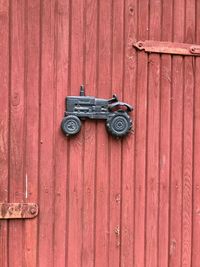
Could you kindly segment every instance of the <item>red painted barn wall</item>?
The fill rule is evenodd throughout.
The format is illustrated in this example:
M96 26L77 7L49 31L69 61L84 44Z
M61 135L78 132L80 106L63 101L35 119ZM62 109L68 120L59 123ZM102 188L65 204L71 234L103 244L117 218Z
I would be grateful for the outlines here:
M200 58L152 54L136 51L132 46L133 42L139 40L157 40L200 44L200 2L193 0L171 0L167 1L155 0L72 0L20 0L12 1L0 0L0 173L0 202L35 202L39 204L40 214L35 220L24 220L0 221L0 267L107 267L145 267L200 267L200 177ZM60 126L64 110L64 100L67 95L77 95L82 82L86 85L86 94L109 98L114 92L123 100L135 106L135 133L122 140L115 140L107 134L104 123L85 121L80 134L74 138L67 138L61 133Z

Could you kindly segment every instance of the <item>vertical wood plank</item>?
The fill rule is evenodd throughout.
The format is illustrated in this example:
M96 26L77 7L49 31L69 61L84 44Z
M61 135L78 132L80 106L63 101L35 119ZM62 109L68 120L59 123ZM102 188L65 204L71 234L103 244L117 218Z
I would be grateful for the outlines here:
M25 123L26 131L26 147L24 151L24 163L25 167L24 172L25 178L24 189L25 193L24 200L26 202L37 202L38 198L38 154L39 132L39 75L40 45L39 41L40 33L40 2L37 0L32 1L28 1L26 5L26 21L25 28L26 58L25 63L26 73L25 78L26 98L27 96L26 105ZM24 245L25 261L24 265L32 267L36 266L37 248L37 238L38 220L25 220L24 237Z
M161 55L161 72L160 81L161 85L160 98L160 145L159 168L160 168L159 174L160 178L159 189L159 209L158 238L158 266L168 267L169 243L169 197L170 175L170 166L171 124L171 83L172 85L171 56L169 55ZM173 16L172 18L173 10L173 1L162 1L162 31L161 36L162 40L168 41L172 41L172 28Z
M122 170L121 191L121 195L120 199L121 203L121 256L121 266L133 266L134 262L134 204L134 182L135 178L134 174L135 142L135 133L131 133L130 135L123 139L122 143L121 166ZM124 101L131 104L136 108L136 66L137 62L136 57L136 52L132 46L132 42L136 39L137 29L137 1L129 1L124 1L124 34L122 38L124 38L124 48L123 85L123 95ZM136 117L134 111L131 115L133 118L133 126L135 123Z
M53 246L54 259L53 263L55 267L66 266L67 249L66 238L67 234L66 234L68 210L68 187L67 189L68 181L68 158L69 140L63 134L59 126L63 118L65 107L65 98L68 94L69 90L69 1L62 0L58 0L55 7L55 36L54 34L55 42L55 90L55 99L56 107L54 110L54 119L56 127L55 130L55 141L54 145L55 159L54 172L55 170L54 182L55 186L54 193L55 204L54 211L54 248Z
M90 267L94 266L94 242L95 242L94 238L95 220L94 222L95 212L95 193L96 175L95 177L96 169L96 125L94 121L89 121L89 120L84 123L85 132L84 147L84 181L83 188L84 192L83 213L83 239L82 266L86 266ZM85 18L84 22L85 32L85 41L84 54L85 60L84 64L85 74L85 79L84 83L86 86L86 95L96 96L97 92L97 87L96 83L97 77L97 16L98 14L97 1L93 0L85 0Z
M194 58L185 57L184 68L184 110L183 133L184 142L183 145L183 183L182 202L183 200L182 215L182 261L181 265L185 267L187 266L191 266L191 254L192 246L191 248L192 226L192 196L193 174L193 114L194 106L193 108L194 90ZM189 0L191 1L186 0L185 11L185 43L195 43L195 0Z
M174 58L173 61L172 98L172 132L171 155L171 185L170 192L171 190L170 209L170 266L179 266L181 257L181 217L182 195L182 130L182 126L183 94L183 64L182 58ZM179 226L177 229L177 224Z
M39 153L40 151L39 160L39 195L40 215L38 225L39 223L39 229L38 236L39 234L38 255L38 261L37 265L41 267L46 266L50 267L53 266L53 234L54 212L54 197L53 199L54 177L53 167L54 161L54 103L55 99L54 84L54 30L55 16L54 12L55 8L55 1L53 0L49 1L45 0L41 2L41 66L40 103L41 104L40 111L40 146Z
M159 176L159 140L160 106L160 56L155 54L156 55L149 55L149 59L148 88L148 126L147 149L147 187L146 210L146 266L152 267L157 266L158 246L158 198ZM160 23L161 25L161 1L150 1L150 9L149 34L149 38L155 40L160 40L161 34Z
M68 234L68 266L81 266L82 256L83 228L83 190L84 174L83 170L84 131L84 123L83 123L81 131L76 137L70 139L69 167L69 211ZM70 95L79 95L79 88L83 81L83 52L84 28L83 24L84 12L84 1L80 0L76 0L71 2L71 26L70 30L71 36L70 52L71 56L70 89Z
M104 121L103 123L98 122L97 127L97 144L96 181L96 212L95 219L96 223L95 232L95 266L98 267L104 266L108 266L109 248L108 244L110 234L109 229L109 182L110 177L109 174L110 155L109 152L109 140L108 135L106 132ZM109 98L111 93L111 56L111 16L112 8L111 1L101 0L103 1L99 1L98 12L99 10L98 21L98 77L97 79L98 97Z
M193 194L194 194L193 199L193 208L192 241L192 266L197 267L198 267L200 260L200 253L199 255L200 247L200 194L200 184L199 179L200 167L199 167L200 149L200 101L199 103L200 97L200 91L199 89L200 79L198 74L200 70L200 62L197 58L195 72L196 72L195 91L195 105L194 136L194 173Z
M0 2L0 34L1 38L0 47L0 56L1 60L0 69L0 85L1 83L0 94L0 202L8 202L8 193L9 155L9 126L8 122L9 118L9 5L8 1L2 0ZM8 267L8 241L7 237L8 231L8 221L1 221L0 224L0 266L4 267Z
M138 53L137 86L137 92L136 113L137 115L135 119L136 128L135 130L136 138L135 143L136 147L135 151L136 155L135 168L135 209L135 237L134 244L135 248L134 255L134 262L136 267L145 266L145 251L146 247L145 236L145 227L146 213L145 208L146 190L146 165L147 161L146 156L147 150L146 146L147 130L147 112L148 104L147 100L148 72L148 57L146 53ZM138 40L144 40L148 39L149 25L148 27L149 15L148 4L146 0L138 1L138 28L137 30Z
M200 173L200 166L199 162L200 156L200 74L199 76L200 70L200 58L196 58L195 73L195 81L194 104L194 144L193 142L194 148L194 171L193 176L194 174L193 183L193 213L192 236L192 267L198 267L200 260L200 252L199 254L200 248L200 179L199 181ZM196 43L200 43L200 2L197 1L195 6L196 14Z
M183 58L178 56L174 56L172 60L172 114L171 147L171 176L170 199L170 242L169 267L181 266L181 232L182 224L181 220L182 202L182 156L183 150L182 146L183 138L182 139L183 131L183 66ZM184 38L184 5L182 1L175 1L173 8L173 42L183 42Z
M54 266L65 266L66 262L67 249L66 242L66 234L68 205L67 186L67 176L68 164L67 166L68 155L67 151L69 147L69 143L66 137L64 136L59 127L55 128L56 133L55 142L56 145L55 150L55 178L56 176L55 185L55 189L54 193L55 195L55 208L54 212L55 216L54 233ZM56 48L55 47L56 55L56 101L56 110L54 119L56 125L60 125L60 123L63 117L63 113L65 109L65 98L68 94L68 90L69 84L68 85L69 59L69 1L57 0L56 11L55 36Z
M11 61L10 74L11 80L10 111L10 163L9 168L10 172L9 183L9 202L23 202L24 196L24 189L23 185L25 180L24 173L24 161L25 135L24 117L25 115L25 101L24 74L25 52L25 30L24 32L25 18L25 2L22 0L18 1L14 1L10 2L11 6L11 28L10 45ZM23 222L19 220L9 222L9 265L14 267L23 265L24 260L23 239Z
M110 207L109 216L109 263L108 261L109 266L119 266L120 260L121 232L122 232L121 217L121 180L122 168L121 162L122 158L121 149L121 140L112 138L110 144L110 176L109 209ZM112 92L116 93L120 100L122 99L123 91L122 85L123 77L123 53L124 49L123 45L124 31L123 25L124 15L124 2L120 0L115 0L117 1L113 1L112 10L112 35L111 39L112 45L111 49L112 57L111 67L112 69Z

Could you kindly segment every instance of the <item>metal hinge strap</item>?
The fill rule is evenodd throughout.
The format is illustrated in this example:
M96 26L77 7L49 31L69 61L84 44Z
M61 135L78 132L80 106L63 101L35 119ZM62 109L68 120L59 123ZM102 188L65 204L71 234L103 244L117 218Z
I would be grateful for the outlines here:
M200 45L189 44L185 43L167 42L156 41L150 40L146 40L144 41L139 41L134 43L133 46L134 47L140 50L144 50L145 52L154 53L159 53L170 54L188 56L200 56Z
M35 203L0 203L0 220L3 219L24 219L33 218L37 216L38 214L38 205Z

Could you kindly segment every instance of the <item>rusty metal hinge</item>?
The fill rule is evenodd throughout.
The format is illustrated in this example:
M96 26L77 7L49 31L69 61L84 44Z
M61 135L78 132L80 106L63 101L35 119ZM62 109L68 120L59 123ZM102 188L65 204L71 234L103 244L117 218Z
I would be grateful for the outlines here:
M169 42L165 42L149 40L144 40L146 41L139 41L134 43L133 46L134 47L140 50L144 50L145 52L154 53L161 53L178 55L191 56L200 56L200 45L191 44L183 43Z
M24 219L33 218L37 216L38 214L38 205L35 203L0 203L0 220L3 219Z

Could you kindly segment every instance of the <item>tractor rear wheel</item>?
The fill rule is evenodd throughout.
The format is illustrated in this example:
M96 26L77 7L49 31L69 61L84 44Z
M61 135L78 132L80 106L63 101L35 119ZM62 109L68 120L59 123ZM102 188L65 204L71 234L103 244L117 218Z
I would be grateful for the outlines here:
M108 118L106 124L108 132L112 135L116 137L122 137L129 133L132 127L132 121L128 114L125 112L119 112L115 114Z
M81 123L80 119L76 116L72 115L67 115L69 116L64 117L61 124L61 127L63 131L67 136L71 135L75 135L76 134L80 131L81 127Z

